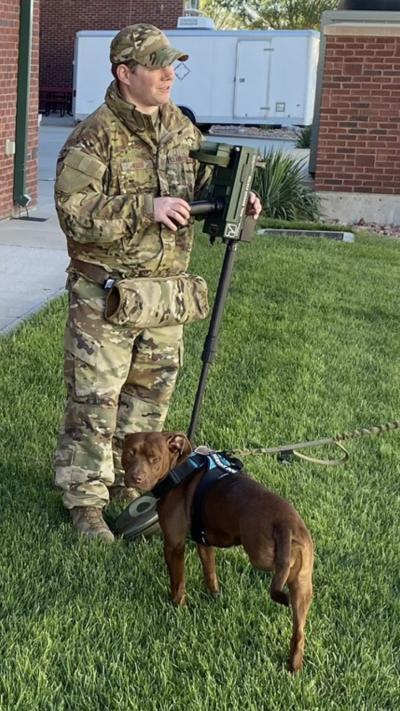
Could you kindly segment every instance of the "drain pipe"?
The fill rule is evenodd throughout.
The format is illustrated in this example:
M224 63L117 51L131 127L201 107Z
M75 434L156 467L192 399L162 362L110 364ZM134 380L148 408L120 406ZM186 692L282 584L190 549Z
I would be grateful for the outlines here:
M21 0L20 9L19 50L16 119L16 144L14 168L14 202L23 207L27 207L31 201L31 197L26 192L26 181L28 134L29 104L30 82L32 51L33 17L33 10L34 0Z

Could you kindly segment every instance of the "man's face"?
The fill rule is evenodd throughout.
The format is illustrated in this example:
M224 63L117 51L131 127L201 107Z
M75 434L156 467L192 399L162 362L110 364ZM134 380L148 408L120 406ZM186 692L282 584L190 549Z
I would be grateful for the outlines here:
M150 69L141 65L137 65L132 72L126 65L121 65L118 69L118 74L120 90L123 97L126 101L135 105L138 110L148 114L153 113L156 109L169 101L171 90L175 75L174 69L172 65L162 68Z

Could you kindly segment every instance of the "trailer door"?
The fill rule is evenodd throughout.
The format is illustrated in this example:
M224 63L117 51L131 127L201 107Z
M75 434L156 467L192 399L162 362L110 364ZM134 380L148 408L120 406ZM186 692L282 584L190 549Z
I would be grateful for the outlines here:
M238 41L236 57L236 70L234 100L234 116L240 118L266 118L269 114L268 96L271 54L272 50L271 40L244 40Z

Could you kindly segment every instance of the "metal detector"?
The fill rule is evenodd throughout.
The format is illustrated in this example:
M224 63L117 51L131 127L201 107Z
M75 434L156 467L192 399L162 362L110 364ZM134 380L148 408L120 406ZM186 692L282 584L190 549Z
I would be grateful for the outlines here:
M218 236L227 245L219 280L208 332L205 342L202 357L203 364L187 436L192 441L196 430L210 366L216 357L220 325L231 280L234 262L239 241L249 242L253 233L256 222L253 217L245 215L256 168L261 165L256 149L243 146L204 142L199 151L192 151L190 155L197 160L215 166L211 183L208 192L207 200L191 203L191 214L196 215L206 215L202 232L208 233L212 244Z

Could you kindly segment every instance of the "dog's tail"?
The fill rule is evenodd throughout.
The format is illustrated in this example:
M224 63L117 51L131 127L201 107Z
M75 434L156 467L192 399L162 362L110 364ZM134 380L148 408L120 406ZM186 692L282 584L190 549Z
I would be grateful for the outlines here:
M290 529L277 527L274 531L275 547L275 570L270 589L270 595L273 601L289 607L289 597L283 590L288 578L290 570L291 552L291 539L292 535Z

